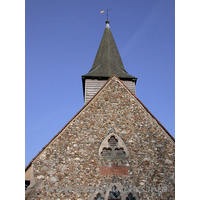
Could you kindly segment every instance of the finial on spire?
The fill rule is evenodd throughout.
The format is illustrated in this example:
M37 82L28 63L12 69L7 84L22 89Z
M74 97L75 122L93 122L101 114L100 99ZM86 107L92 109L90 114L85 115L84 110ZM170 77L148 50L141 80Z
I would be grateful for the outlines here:
M107 11L107 22L108 20L108 11L111 10L112 10L112 8L110 9L105 10Z
M108 18L105 23L106 23L106 28L110 28L109 24L110 22L109 23Z
M110 23L108 20L108 11L111 10L112 10L112 8L110 9L106 8L108 9L101 11L100 12L100 13L104 13L106 10L107 13L106 12L107 18L107 19L105 23L106 23L106 27L109 27L109 23Z

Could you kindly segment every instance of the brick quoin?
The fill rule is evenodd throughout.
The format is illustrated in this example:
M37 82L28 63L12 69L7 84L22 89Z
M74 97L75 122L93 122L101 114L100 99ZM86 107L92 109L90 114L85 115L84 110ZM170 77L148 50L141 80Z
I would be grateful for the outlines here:
M129 167L125 166L110 166L112 167L106 166L101 166L103 167L99 167L101 171L101 175L128 175L128 173Z

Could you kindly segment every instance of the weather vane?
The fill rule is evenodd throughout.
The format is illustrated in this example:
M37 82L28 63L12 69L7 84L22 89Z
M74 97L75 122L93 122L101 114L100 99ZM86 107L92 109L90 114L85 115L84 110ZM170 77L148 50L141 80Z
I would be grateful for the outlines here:
M108 11L113 9L111 8L112 9L108 9L100 11L100 13L104 13L106 10L107 14L106 13L107 16L107 21L108 19Z

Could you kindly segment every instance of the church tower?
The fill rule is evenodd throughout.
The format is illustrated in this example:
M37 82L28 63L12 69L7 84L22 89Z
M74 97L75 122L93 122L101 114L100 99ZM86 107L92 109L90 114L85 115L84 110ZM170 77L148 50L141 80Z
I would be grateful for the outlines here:
M95 58L92 67L88 73L82 76L83 88L84 98L86 103L93 97L106 82L109 78L110 77L115 74L118 78L123 81L128 88L135 94L136 94L135 89L137 78L131 75L129 75L125 69L120 55L113 37L111 30L110 29L109 22L108 20L104 23L106 23L106 27L105 29Z
M52 139L31 161L25 168L25 179L28 186L25 193L25 200L42 199L73 200L159 200L175 200L175 140L166 129L145 106L138 98L135 94L135 86L137 78L128 74L124 67L107 20L105 30L91 70L86 74L82 76L84 94L85 96L85 105Z

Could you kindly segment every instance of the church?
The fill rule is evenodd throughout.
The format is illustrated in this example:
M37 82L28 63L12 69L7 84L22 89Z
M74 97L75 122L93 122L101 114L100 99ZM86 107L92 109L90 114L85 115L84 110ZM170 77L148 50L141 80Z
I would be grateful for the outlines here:
M93 64L90 71L82 77L84 100L85 105L52 139L31 161L25 168L25 182L27 186L25 190L25 200L42 199L71 200L148 200L157 199L170 200L175 199L175 140L165 128L136 96L136 86L137 78L131 75L126 71L111 31L109 22L107 19L105 29Z

